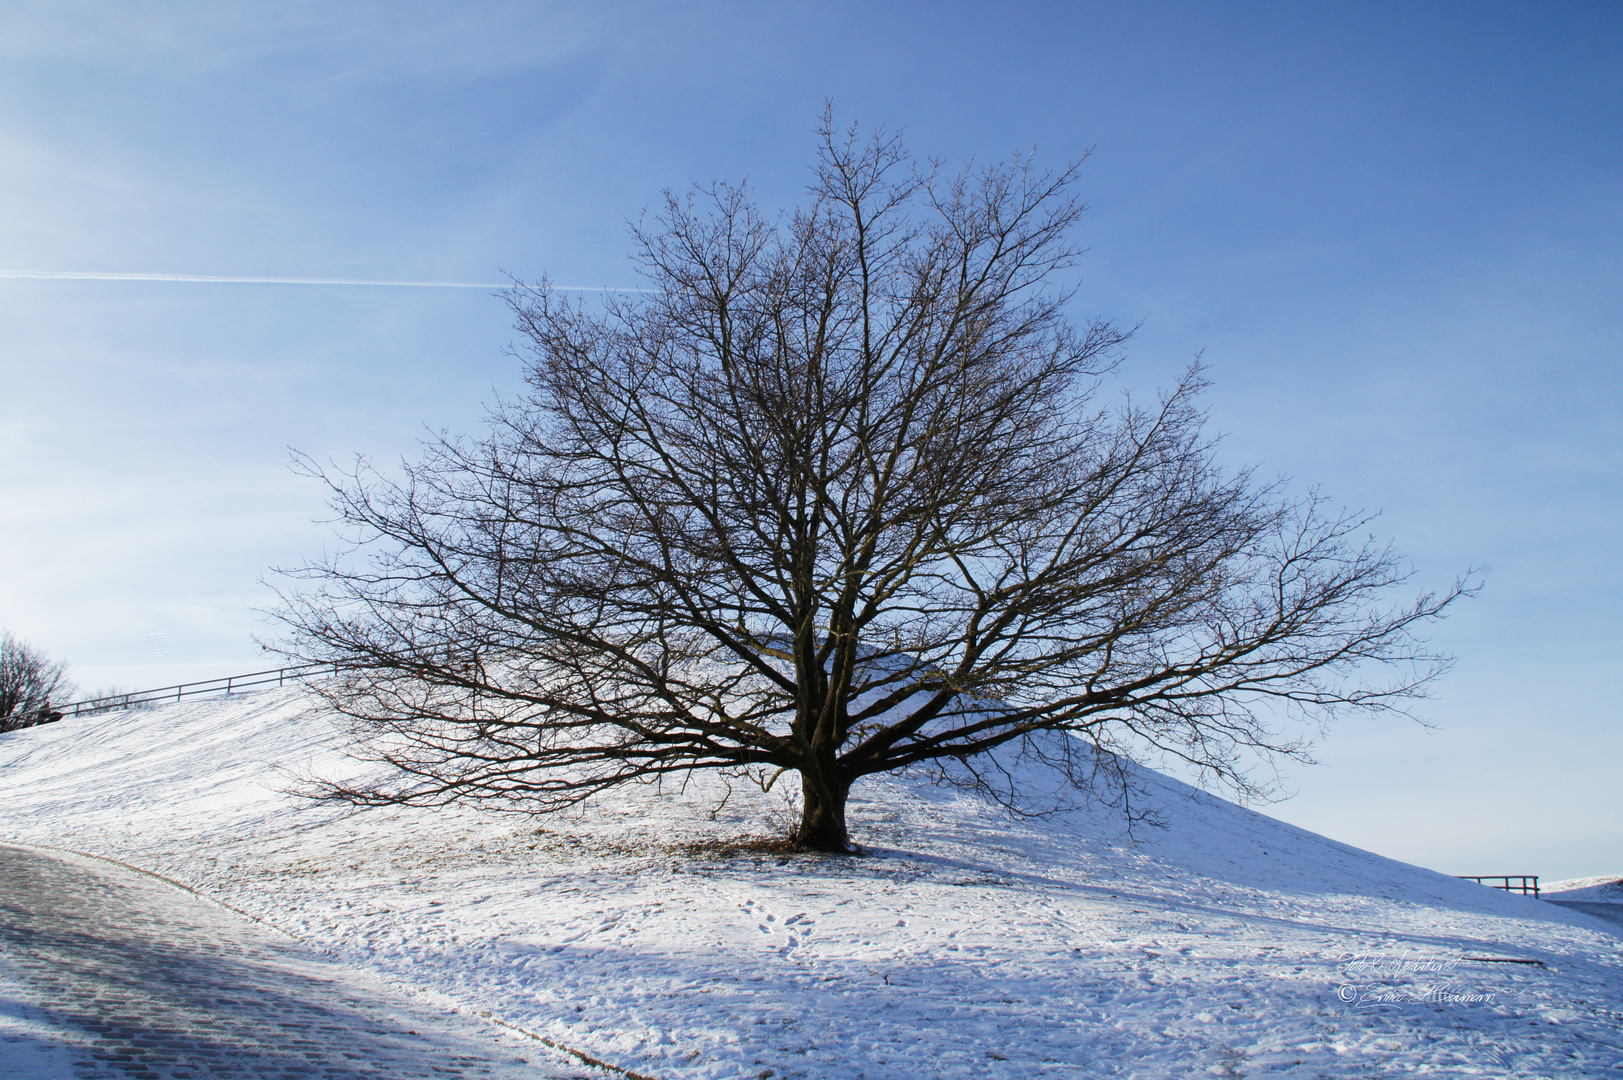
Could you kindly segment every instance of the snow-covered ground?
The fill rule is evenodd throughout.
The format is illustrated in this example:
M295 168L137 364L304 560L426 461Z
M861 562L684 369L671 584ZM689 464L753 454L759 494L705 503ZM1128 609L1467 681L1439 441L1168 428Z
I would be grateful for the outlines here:
M1623 904L1623 875L1613 874L1548 883L1543 888L1543 893L1556 900Z
M865 857L784 856L736 848L728 840L770 832L783 807L755 790L698 777L683 790L640 787L600 799L574 816L541 820L468 810L364 810L309 803L285 792L296 776L347 769L336 725L292 688L57 723L0 737L0 838L112 857L181 882L440 1002L451 1000L642 1074L673 1080L699 1077L1376 1076L1623 1077L1623 941L1593 916L1391 861L1306 832L1146 771L1141 780L1167 825L1128 841L1110 810L1079 811L1043 820L1017 821L977 797L901 776L866 780L853 792L852 825Z

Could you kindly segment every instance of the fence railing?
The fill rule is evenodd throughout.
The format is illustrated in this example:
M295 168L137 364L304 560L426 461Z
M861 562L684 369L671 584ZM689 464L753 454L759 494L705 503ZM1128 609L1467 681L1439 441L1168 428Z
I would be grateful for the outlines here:
M106 712L159 702L174 701L214 693L230 693L234 691L269 685L284 685L289 681L297 681L321 674L338 671L338 664L311 663L147 690L105 696L52 707L51 711L65 718Z
M1482 876L1458 875L1461 879L1475 881L1486 886L1509 892L1517 892L1539 898L1538 875L1490 875ZM1497 881L1501 884L1490 884Z

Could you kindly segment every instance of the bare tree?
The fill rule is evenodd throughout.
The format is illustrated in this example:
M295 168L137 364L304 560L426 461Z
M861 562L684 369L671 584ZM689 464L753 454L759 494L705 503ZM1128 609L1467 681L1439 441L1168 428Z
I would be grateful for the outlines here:
M362 803L484 800L531 811L567 806L611 785L701 768L799 774L803 813L795 840L807 849L846 850L846 795L861 776L916 766L957 765L1006 744L1075 771L1083 744L1168 751L1244 789L1246 755L1302 752L1302 743L1274 734L1281 709L1321 722L1347 710L1401 710L1446 664L1411 633L1461 594L1461 587L1394 606L1383 597L1406 578L1391 550L1362 537L1365 521L1221 469L1202 430L1197 369L1153 407L1099 405L1100 381L1127 335L1107 322L1072 323L1059 275L1078 255L1068 237L1084 208L1071 193L1078 167L1041 173L1026 159L949 176L908 159L897 137L836 130L826 117L809 201L782 219L763 217L743 188L718 184L666 202L652 224L632 231L651 290L592 309L536 284L510 290L530 391L498 407L483 439L438 438L394 480L359 461L353 470L319 469L357 546L297 570L280 609L290 655L344 666L323 691L398 771L389 782L328 791Z
M25 641L16 638L9 632L0 632L0 732L11 731L54 718L50 706L53 698L59 701L73 694L75 686L66 676L66 661L52 661Z

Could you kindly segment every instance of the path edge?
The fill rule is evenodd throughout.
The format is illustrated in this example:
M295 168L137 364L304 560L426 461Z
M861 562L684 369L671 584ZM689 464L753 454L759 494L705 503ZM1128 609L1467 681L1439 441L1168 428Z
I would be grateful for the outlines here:
M165 875L112 857L69 848L9 839L0 839L0 846L68 854L114 865L129 871L157 880L278 933L312 950L349 966L358 966L334 952L269 921ZM456 1003L459 1011L528 1038L569 1056L586 1065L607 1071L630 1080L657 1080L657 1078L616 1065L500 1017L492 1011L475 1008L452 996L439 991L434 992ZM374 976L381 977L381 973L373 971Z

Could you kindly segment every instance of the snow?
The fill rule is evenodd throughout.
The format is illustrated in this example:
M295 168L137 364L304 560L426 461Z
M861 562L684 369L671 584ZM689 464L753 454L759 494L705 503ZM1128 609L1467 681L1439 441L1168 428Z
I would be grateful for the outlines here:
M1124 837L1118 814L1103 807L1017 820L976 796L909 777L868 778L854 789L850 820L863 857L784 856L737 841L771 832L786 810L779 796L700 775L685 786L623 788L563 817L540 819L465 809L353 809L290 795L298 777L353 772L339 726L293 687L64 722L0 737L1 838L118 859L180 882L439 1003L454 1003L640 1074L663 1078L800 1077L1262 1076L1467 1075L1561 1077L1623 1076L1623 943L1617 929L1581 911L1483 887L1338 844L1142 769L1138 779L1166 826Z
M1623 904L1623 876L1614 874L1559 881L1544 885L1541 891L1551 899L1565 902L1580 901L1585 902Z
M0 1080L74 1080L79 1071L71 1049L75 1042L72 1034L53 1030L45 1013L28 1003L25 983L4 957L0 955Z

